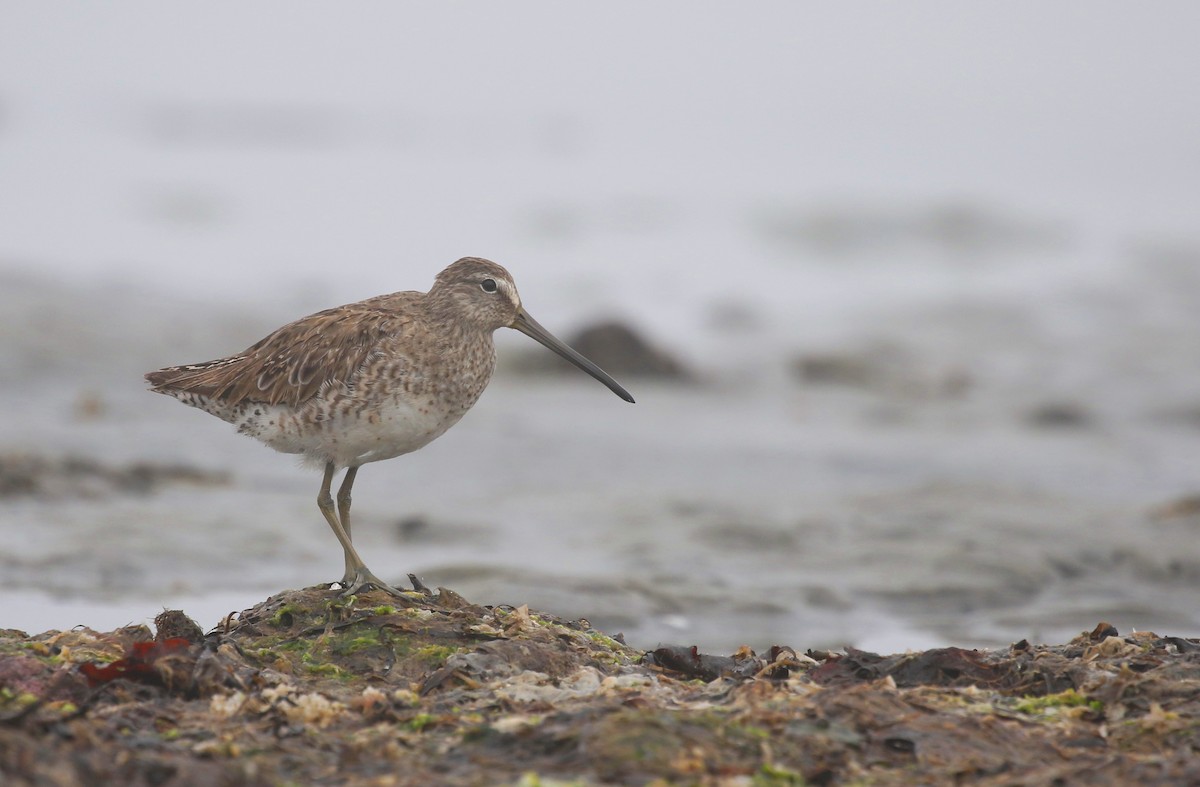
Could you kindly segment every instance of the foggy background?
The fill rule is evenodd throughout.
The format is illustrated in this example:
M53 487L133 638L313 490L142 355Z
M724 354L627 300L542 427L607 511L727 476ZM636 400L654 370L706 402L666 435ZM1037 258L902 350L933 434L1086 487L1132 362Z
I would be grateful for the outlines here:
M376 574L398 581L410 571L484 604L527 603L625 635L632 644L856 646L886 650L1066 637L1100 622L1182 636L1200 634L1200 60L1194 43L1200 11L1193 3L817 4L399 4L209 3L199 7L123 2L100 5L6 4L0 12L0 584L6 599L0 626L38 630L140 622L173 605L208 626L278 590L339 578L342 554L314 504L320 475L239 435L217 419L144 391L145 370L231 355L302 314L389 291L427 288L446 263L471 254L508 266L531 314L562 338L607 319L625 324L688 371L671 381L612 372L639 400L627 406L586 376L537 371L538 346L515 334L499 336L500 366L487 394L457 428L416 454L364 467L355 488L356 545Z

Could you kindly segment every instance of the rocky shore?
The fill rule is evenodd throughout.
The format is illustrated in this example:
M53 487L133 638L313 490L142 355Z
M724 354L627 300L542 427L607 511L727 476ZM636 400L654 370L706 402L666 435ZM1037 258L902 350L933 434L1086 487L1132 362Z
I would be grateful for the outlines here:
M377 592L344 600L325 586L285 592L224 620L207 634L181 611L163 612L154 631L138 625L103 633L84 628L36 634L0 630L0 782L13 785L412 784L933 784L1196 784L1200 777L1200 641L1143 632L1124 635L1104 622L1062 646L1021 642L993 651L948 648L886 656L862 651L816 652L780 645L758 654L746 648L727 656L710 656L681 645L641 652L589 625L521 608L479 606L444 588L434 593L418 583L401 599Z

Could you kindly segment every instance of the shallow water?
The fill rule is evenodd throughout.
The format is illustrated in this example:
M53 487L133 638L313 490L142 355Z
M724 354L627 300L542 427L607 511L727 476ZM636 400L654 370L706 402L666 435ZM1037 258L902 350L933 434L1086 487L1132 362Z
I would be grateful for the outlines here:
M1057 341L1027 324L1001 341L988 337L990 320L956 316L934 345L900 319L890 321L887 341L906 348L900 365L887 352L863 384L803 381L779 369L745 381L706 366L697 385L624 379L639 401L630 407L584 376L521 376L504 363L480 404L453 431L416 454L364 467L355 488L356 544L375 572L398 582L410 572L484 603L525 603L626 634L631 643L696 642L713 651L783 642L892 650L943 643L993 645L1026 638L1058 640L1105 619L1123 629L1160 629L1187 636L1200 629L1195 597L1200 565L1196 515L1155 516L1156 507L1197 491L1192 459L1200 429L1176 409L1180 380L1128 379L1119 370L1085 365L1092 347L1055 347L1061 370L1099 382L1065 399L1058 380L1004 376L995 356L954 356L955 344L983 349L993 342L1037 368L1043 349ZM341 553L314 505L318 474L237 434L214 418L143 390L136 375L170 338L149 325L134 335L111 325L90 335L88 346L124 341L122 360L68 380L62 371L78 367L69 340L47 362L46 378L15 381L4 389L5 410L22 414L0 427L0 443L8 449L99 458L114 465L144 460L230 473L230 485L169 483L145 495L101 490L93 496L13 497L0 502L8 624L32 629L146 620L164 606L181 606L207 624L280 588L308 585L340 575ZM79 294L45 282L27 287L22 302L68 302ZM212 307L174 305L171 320L198 330ZM971 382L942 390L935 380L958 366ZM851 342L843 355L859 360L879 354ZM243 327L217 329L216 340Z
M314 310L396 289L425 289L440 268L462 254L488 255L512 269L530 313L561 336L600 317L625 320L695 372L693 385L621 378L639 401L630 407L584 376L521 376L514 355L542 350L518 335L501 336L498 378L463 423L417 454L364 468L355 489L356 538L375 573L398 580L410 571L482 603L527 603L626 634L631 643L694 642L705 648L856 645L880 650L1062 638L1099 622L1193 637L1200 629L1200 521L1187 505L1163 508L1200 491L1195 459L1200 438L1200 256L1196 102L1180 100L1178 74L1195 72L1194 4L1164 5L1175 24L1095 3L1087 21L1041 8L875 11L870 25L854 10L764 2L748 13L693 14L686 6L614 6L600 19L563 9L506 9L467 25L452 7L382 8L335 20L289 7L295 38L278 36L278 10L215 6L204 20L112 2L103 17L13 8L0 58L0 198L0 453L85 457L109 468L147 461L229 472L228 486L167 484L139 494L101 488L0 498L2 625L36 629L149 620L163 605L181 606L206 625L277 590L339 577L341 553L314 505L318 475L143 387L143 371L235 353L282 323Z

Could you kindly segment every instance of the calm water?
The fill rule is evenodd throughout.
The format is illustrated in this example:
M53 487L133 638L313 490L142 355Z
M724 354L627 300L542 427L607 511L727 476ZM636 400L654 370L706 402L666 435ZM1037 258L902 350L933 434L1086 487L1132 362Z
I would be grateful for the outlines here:
M1194 462L1200 437L1200 164L1193 147L1200 114L1180 76L1196 73L1194 5L1164 5L1159 18L1092 3L1085 22L1064 9L875 9L869 22L848 10L766 2L736 13L695 14L680 6L488 10L387 6L334 17L276 9L215 6L204 19L120 4L94 10L7 9L0 55L0 398L0 452L87 456L109 467L147 460L231 473L230 486L167 486L151 494L0 499L0 582L9 601L0 625L37 629L148 620L164 605L183 607L207 626L275 590L339 577L341 552L313 505L319 478L208 416L142 390L142 371L236 352L287 319L392 289L426 289L440 267L465 254L487 255L512 269L530 312L561 335L599 318L622 318L695 370L693 386L622 378L639 402L629 407L588 378L523 377L502 360L539 347L505 335L495 384L461 425L418 454L365 468L356 487L356 539L374 572L397 579L411 571L483 603L528 603L624 632L635 645L694 641L710 651L778 643L896 648L1066 637L1099 621L1190 636L1200 631L1200 519L1162 506L1200 491Z

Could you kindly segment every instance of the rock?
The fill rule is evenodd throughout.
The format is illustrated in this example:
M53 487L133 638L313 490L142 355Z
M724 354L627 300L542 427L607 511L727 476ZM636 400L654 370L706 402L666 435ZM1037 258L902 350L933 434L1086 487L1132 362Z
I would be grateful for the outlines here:
M1158 521L1181 520L1195 520L1200 523L1200 493L1187 495L1154 507L1150 510L1149 515L1152 520Z
M834 385L860 389L883 395L908 399L959 398L966 394L973 382L965 370L956 367L938 368L924 362L907 349L887 342L879 342L856 348L803 354L794 359L792 364L793 374L808 385Z
M84 628L35 635L0 630L0 783L74 785L108 783L173 785L347 783L455 784L611 783L920 784L976 783L1047 784L1065 781L1104 785L1200 783L1199 640L1143 632L1124 636L1104 622L1062 645L1017 644L993 651L944 648L886 656L859 650L831 654L776 645L760 656L746 646L729 656L709 656L694 646L664 645L646 654L575 622L521 607L472 605L453 593L388 595L378 590L348 598L320 586L277 594L194 641L196 627L180 612L163 613L156 635L141 625L104 633Z
M141 462L122 467L112 467L90 458L74 456L54 458L22 453L0 455L0 498L25 496L46 499L103 497L112 494L146 494L167 483L184 483L214 485L228 483L228 476L224 473L208 471L188 466Z
M1083 405L1073 402L1047 402L1035 407L1027 413L1025 420L1029 425L1040 428L1057 429L1080 429L1092 426L1094 422L1094 418Z
M679 360L652 345L638 333L623 323L609 321L587 327L567 337L567 343L614 377L638 377L682 381L690 380L694 377ZM524 351L514 360L514 366L520 371L527 373L578 373L578 369L564 360L544 349Z

